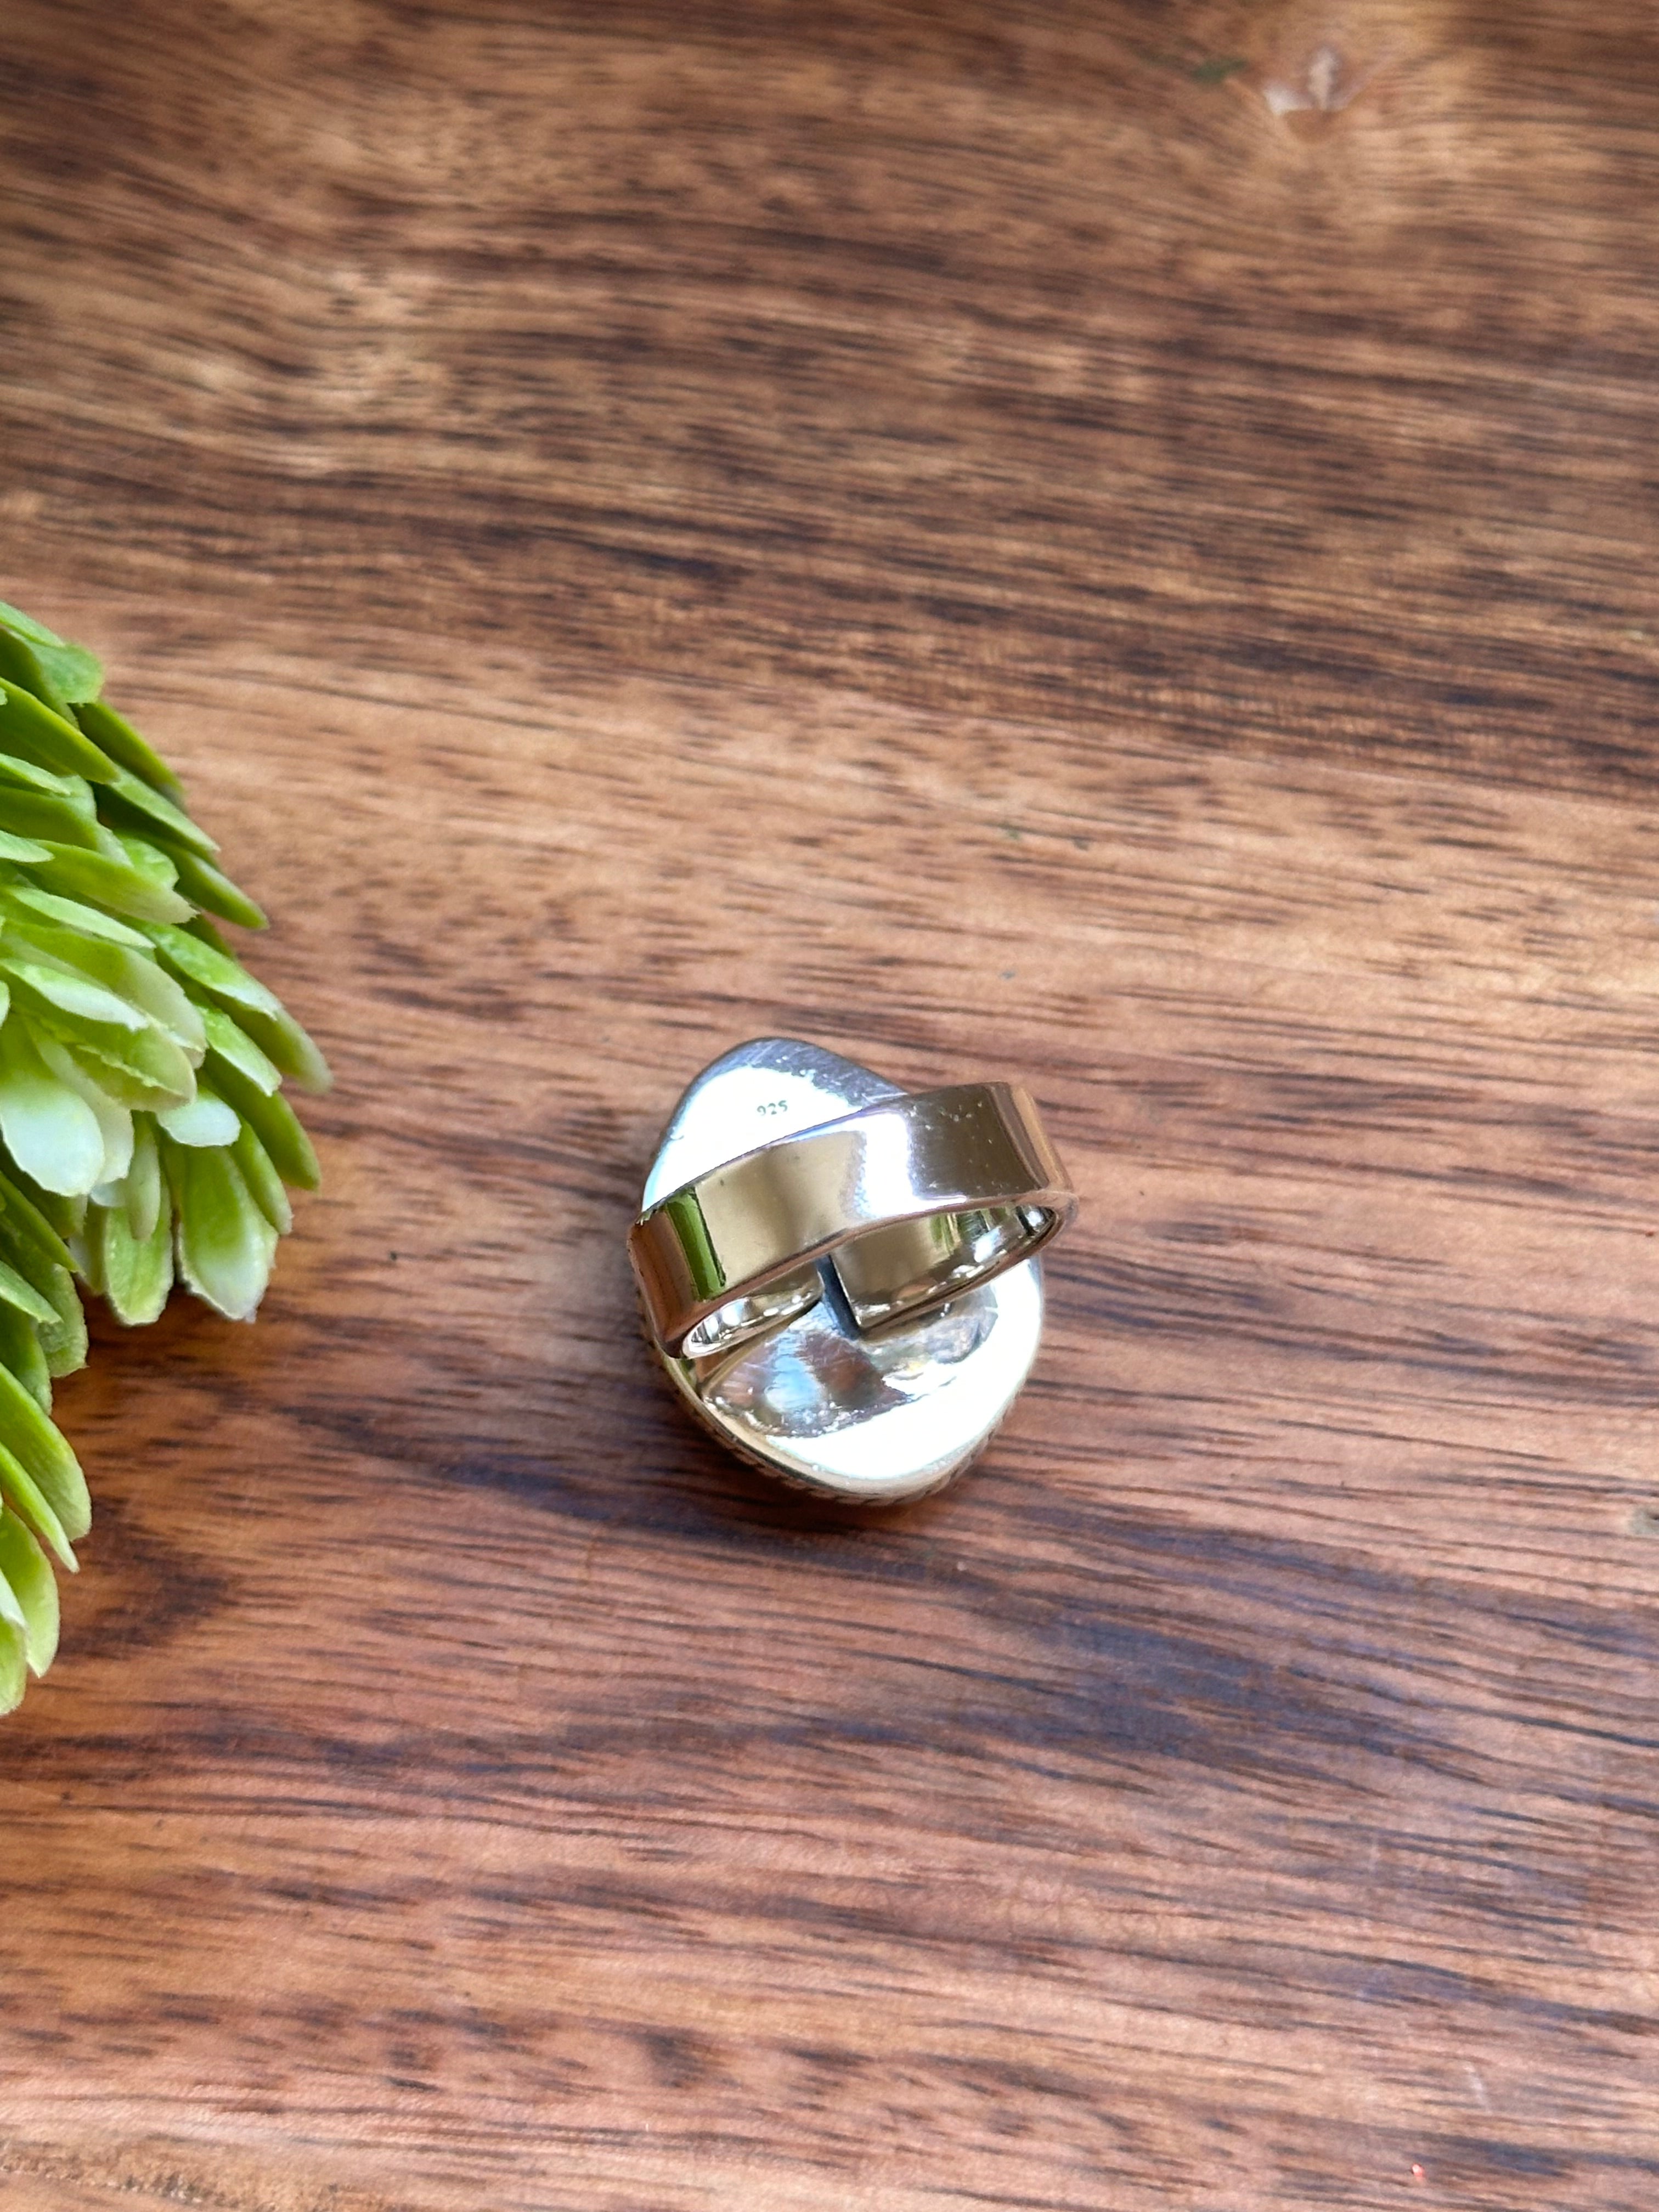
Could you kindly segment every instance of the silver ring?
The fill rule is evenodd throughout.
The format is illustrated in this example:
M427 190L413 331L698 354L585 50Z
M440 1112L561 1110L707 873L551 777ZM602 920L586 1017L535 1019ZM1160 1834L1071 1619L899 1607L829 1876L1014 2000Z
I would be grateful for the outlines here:
M630 1254L649 1317L665 1351L708 1353L744 1340L761 1322L726 1308L760 1308L782 1279L799 1285L813 1262L830 1259L851 1316L862 1331L925 1310L1031 1256L1073 1217L1076 1202L1028 1094L1019 1086L997 1082L951 1086L901 1097L759 1147L687 1183L638 1218L630 1235Z
M908 1094L851 1062L796 1041L773 1039L737 1048L696 1079L670 1124L628 1243L645 1313L663 1362L696 1408L736 1449L793 1479L844 1495L897 1497L936 1486L981 1446L1026 1376L1042 1318L1036 1253L1072 1218L1077 1201L1030 1096L1020 1085L994 1080ZM943 1423L881 1422L903 1402L930 1396ZM847 1431L864 1428L862 1462L848 1462Z

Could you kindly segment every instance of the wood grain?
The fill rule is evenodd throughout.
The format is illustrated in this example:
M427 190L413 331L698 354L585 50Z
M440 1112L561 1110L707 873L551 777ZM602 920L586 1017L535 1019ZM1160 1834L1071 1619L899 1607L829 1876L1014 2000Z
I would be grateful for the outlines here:
M946 2205L1187 2212L1645 2212L1659 2197L1654 1699L1659 1522L1655 611L1657 33L1635 0L1375 0L1375 5L769 4L14 0L4 79L3 592L95 645L277 923L259 959L331 1052L339 1087L312 1115L327 1171L252 1331L181 1306L139 1338L106 1326L61 1404L99 1501L58 1668L0 1736L0 2179L19 2212L188 2203L222 2212L925 2212ZM635 1340L622 1239L659 1127L685 1077L732 1041L772 1030L813 1036L914 1083L1002 1072L1031 1082L1084 1192L1037 1378L985 1464L942 1499L865 1519L772 1492L683 1425Z

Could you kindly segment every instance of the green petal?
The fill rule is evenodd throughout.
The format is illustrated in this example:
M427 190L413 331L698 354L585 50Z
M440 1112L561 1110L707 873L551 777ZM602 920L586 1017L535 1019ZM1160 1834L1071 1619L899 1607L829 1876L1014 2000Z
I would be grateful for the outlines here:
M0 1573L18 1601L24 1624L27 1663L36 1676L45 1674L55 1656L58 1643L59 1607L56 1579L48 1560L23 1522L13 1514L0 1515Z
M42 1412L25 1387L5 1367L0 1367L0 1431L12 1456L40 1490L70 1540L84 1535L91 1525L90 1501L79 1462L61 1433Z
M321 1175L310 1140L282 1094L265 1095L216 1052L210 1052L205 1067L211 1083L252 1128L284 1182L301 1188L318 1188Z
M70 1572L78 1568L69 1535L46 1494L15 1455L0 1443L0 1498L6 1507L19 1514L39 1539L47 1545ZM0 1367L0 1379L15 1383L8 1370ZM32 1399L27 1401L39 1419L42 1419ZM22 1385L15 1384L21 1394Z
M38 1334L50 1376L57 1379L78 1371L86 1363L88 1346L85 1316L71 1276L64 1270L54 1291L53 1302L57 1309L57 1321L50 1327L43 1325Z
M158 888L170 887L177 882L177 867L171 856L149 837L100 825L101 836L108 841L105 848L112 860L119 858Z
M234 963L235 957L233 947L227 941L212 920L204 914L196 914L183 927L191 938L217 951L222 957Z
M155 1030L134 1033L121 1057L76 1041L64 1046L85 1073L110 1098L133 1110L157 1110L184 1103L194 1091L194 1071L178 1047Z
M26 1631L9 1621L0 1623L0 1714L14 1711L23 1698L27 1681Z
M14 605L0 600L0 625L34 645L62 646L65 641L36 618Z
M264 910L210 861L167 838L157 836L150 841L173 862L179 890L196 905L217 917L249 928L262 929L268 925Z
M83 1098L50 1073L19 1018L13 1013L0 1028L0 1133L17 1165L45 1189L73 1197L88 1192L100 1178L105 1142L97 1117Z
M273 1015L252 1008L239 1008L236 1017L239 1024L279 1069L313 1093L325 1093L331 1086L333 1076L322 1053L300 1024L280 1004Z
M131 1110L112 1099L59 1043L39 1034L34 1040L38 1052L49 1071L84 1101L98 1121L104 1147L104 1159L100 1183L117 1182L129 1171L133 1147L133 1127Z
M153 1233L163 1200L164 1192L156 1136L156 1124L149 1114L135 1115L133 1157L125 1183L125 1201L129 1231L135 1243L147 1243Z
M32 1331L48 1376L70 1374L84 1364L87 1346L84 1316L70 1271L71 1254L33 1204L15 1188L9 1178L0 1178L0 1239L8 1262L46 1304L51 1318L23 1325ZM27 1382L33 1367L33 1353L21 1352L21 1364L0 1352L0 1358ZM0 1321L11 1310L0 1304Z
M62 1236L28 1194L25 1192L9 1176L0 1173L0 1237L8 1255L38 1288L44 1288L48 1270L68 1267L70 1255Z
M163 1160L179 1212L178 1251L181 1271L189 1286L229 1320L252 1320L267 1284L277 1241L276 1231L258 1207L230 1154L222 1149L193 1150L163 1141Z
M54 1307L17 1271L4 1261L0 1260L0 1303L37 1322L50 1325L57 1317Z
M3 954L0 957L0 971L11 980L16 994L31 1010L70 1017L73 1035L85 1032L91 1041L102 1042L108 1030L131 1034L148 1026L148 1017L121 997L88 977L35 960Z
M313 1041L277 999L226 952L185 929L159 925L149 932L165 963L233 1012L237 1024L278 1068L315 1091L325 1091L332 1081L325 1060Z
M27 792L9 786L0 786L0 826L14 837L50 844L64 844L92 851L99 850L96 819L88 819L68 799L39 792Z
M252 1010L273 1015L283 1012L281 1001L223 949L203 940L186 928L158 924L145 932L166 963L182 976L198 984L217 1000L239 1010Z
M88 936L150 955L154 951L149 938L95 907L45 890L24 881L7 885L4 896L14 909L21 907L82 937Z
M287 1234L292 1227L292 1212L283 1182L269 1156L251 1127L244 1121L231 1150L252 1196L277 1233Z
M85 1196L66 1196L47 1191L11 1160L0 1159L0 1202L6 1206L9 1224L11 1218L10 1197L14 1191L32 1207L43 1225L66 1244L78 1231L84 1214ZM63 1256L68 1263L67 1250Z
M240 1126L235 1111L206 1085L198 1081L196 1097L180 1106L157 1112L155 1118L161 1128L173 1141L182 1146L201 1148L234 1145Z
M118 1318L128 1325L146 1325L157 1318L165 1306L173 1278L172 1208L169 1203L159 1211L146 1240L134 1238L124 1209L95 1210L102 1292ZM88 1238L94 1234L94 1218L89 1214Z
M52 848L46 844L0 830L0 860L30 866L52 860Z
M75 1242L76 1278L81 1287L94 1297L101 1297L104 1290L101 1241L97 1231L100 1211L98 1199L88 1200L85 1228Z
M15 1592L0 1570L0 1621L14 1626L27 1634L27 1620L20 1601Z
M216 842L173 800L124 768L112 779L99 787L99 811L119 829L147 837L161 832L161 842L194 853L203 860L210 862L220 849Z
M117 764L83 733L77 725L45 704L29 690L0 677L0 750L27 759L58 775L82 775L96 782L113 776Z
M58 694L67 703L76 704L95 699L102 683L102 665L97 656L84 647L66 641L21 611L0 601L0 625L27 643Z
M38 1006L30 1010L31 1024L60 1037L109 1096L125 1103L149 1107L178 1105L194 1094L195 1073L191 1060L174 1041L151 1023L127 1031L109 1024L93 1030L91 1025ZM141 1085L143 1095L134 1098L122 1082L124 1074L128 1086Z
M87 735L111 758L156 789L177 799L183 794L179 780L132 726L105 702L90 699L76 702L76 719Z
M188 920L191 908L170 886L141 873L125 858L119 860L72 847L48 844L46 861L31 867L34 880L42 889L76 900L90 901L118 915L149 922L172 925Z
M280 1088L281 1073L276 1066L221 1006L208 1002L200 1008L208 1045L266 1096Z
M202 1014L175 978L164 970L146 941L141 951L95 937L89 939L46 918L14 909L5 919L4 935L9 948L25 957L39 953L51 964L66 967L107 989L155 1023L191 1057L200 1058L207 1042Z
M82 776L59 776L32 763L0 752L0 784L73 800L82 815L94 811L90 798L90 787Z
M54 713L67 718L72 714L70 704L42 658L43 648L38 650L34 643L0 624L0 672Z
M0 1305L0 1361L19 1379L44 1413L50 1413L52 1403L51 1373L39 1331L22 1314L9 1306Z
M63 1011L15 976L13 985L20 998L11 1018L24 1021L37 1039L54 1038L66 1046L89 1079L110 1099L125 1105L179 1105L194 1093L194 1070L188 1058L173 1040L149 1022L131 1029ZM134 1085L141 1086L141 1095L134 1098L130 1092Z

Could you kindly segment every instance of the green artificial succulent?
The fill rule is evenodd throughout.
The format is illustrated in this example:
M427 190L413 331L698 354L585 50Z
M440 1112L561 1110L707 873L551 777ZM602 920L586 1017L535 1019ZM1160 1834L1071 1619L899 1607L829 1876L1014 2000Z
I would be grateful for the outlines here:
M216 866L216 847L186 812L179 784L134 728L99 699L102 672L96 658L0 602L0 1711L20 1702L28 1672L43 1673L58 1644L58 1594L49 1555L73 1571L72 1542L88 1530L91 1506L80 1465L51 1418L51 1382L84 1363L88 1334L74 1278L101 1294L124 1322L154 1321L178 1277L227 1317L252 1319L291 1214L284 1187L316 1188L315 1154L279 1087L283 1075L319 1091L330 1080L322 1055L276 999L237 963L210 917L261 927L264 915Z

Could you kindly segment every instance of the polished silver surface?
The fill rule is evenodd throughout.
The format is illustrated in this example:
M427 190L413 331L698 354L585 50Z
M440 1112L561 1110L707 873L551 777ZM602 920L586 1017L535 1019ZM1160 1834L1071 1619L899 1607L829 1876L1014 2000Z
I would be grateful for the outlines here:
M1074 1202L1029 1096L1018 1086L996 1082L954 1085L869 1103L811 1128L773 1135L732 1159L708 1167L641 1213L629 1237L632 1261L655 1333L668 1351L713 1352L766 1324L767 1315L751 1310L772 1285L805 1285L805 1270L827 1260L857 1326L866 1330L937 1305L1031 1255L1068 1219Z
M921 1494L946 1481L983 1448L1025 1381L1040 1339L1043 1296L1035 1251L1067 1220L1075 1203L1030 1099L1015 1086L988 1083L912 1095L851 1061L799 1041L765 1038L726 1054L695 1079L675 1110L647 1178L630 1246L648 1324L665 1369L689 1407L733 1450L787 1480L843 1498L877 1504Z

